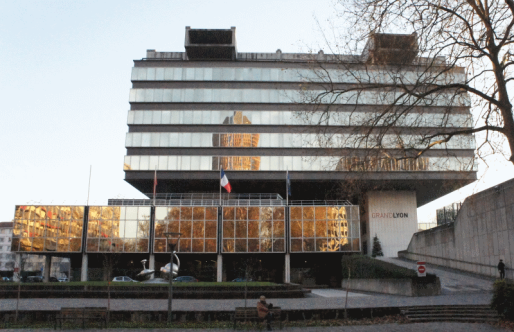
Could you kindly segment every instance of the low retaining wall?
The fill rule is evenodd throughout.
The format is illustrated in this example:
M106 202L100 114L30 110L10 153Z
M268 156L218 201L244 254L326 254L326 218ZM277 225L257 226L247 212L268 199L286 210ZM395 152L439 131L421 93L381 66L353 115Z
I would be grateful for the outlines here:
M107 298L108 294L108 286L64 286L57 284L55 286L47 285L21 285L20 298ZM176 299L241 299L245 298L245 290L244 286L236 287L188 287L180 286L173 289L173 297ZM137 299L168 299L168 286L150 286L144 287L132 286L128 287L110 286L110 297L114 299L132 298ZM304 298L304 293L311 292L303 289L298 285L282 285L278 286L247 287L247 298L257 298L264 294L268 298ZM11 284L7 286L0 285L0 298L17 298L18 294L17 284Z
M407 296L426 296L441 295L441 286L439 278L435 277L433 280L429 280L421 278L407 279L360 279L342 280L342 286L344 289L365 291L389 294Z

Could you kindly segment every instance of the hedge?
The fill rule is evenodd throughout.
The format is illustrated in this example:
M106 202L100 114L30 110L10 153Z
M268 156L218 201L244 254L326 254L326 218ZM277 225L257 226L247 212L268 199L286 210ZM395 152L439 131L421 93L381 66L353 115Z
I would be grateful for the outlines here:
M514 320L514 283L503 280L497 280L493 286L493 295L491 303L492 308L497 311L499 315L501 315L505 318L510 320Z

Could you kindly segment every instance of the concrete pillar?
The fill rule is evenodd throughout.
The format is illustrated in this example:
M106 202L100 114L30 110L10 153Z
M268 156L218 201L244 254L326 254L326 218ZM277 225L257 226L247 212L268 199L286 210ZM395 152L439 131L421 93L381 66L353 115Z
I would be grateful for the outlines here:
M288 252L285 256L285 260L284 277L284 283L290 283L290 255Z
M153 270L155 270L155 258L154 254L150 254L149 259L149 264L148 269ZM154 279L155 277L155 273L151 275L151 279Z
M45 258L45 263L43 273L43 281L45 282L49 282L49 281L51 270L52 256L48 255L46 255Z
M217 258L217 282L222 282L223 278L222 257L222 255L218 255Z
M17 268L18 270L18 272L13 274L13 281L18 282L20 281L21 277L21 258L22 260L21 254L17 253L15 255L15 272Z
M88 281L88 255L85 253L83 253L82 257L81 276L81 281Z

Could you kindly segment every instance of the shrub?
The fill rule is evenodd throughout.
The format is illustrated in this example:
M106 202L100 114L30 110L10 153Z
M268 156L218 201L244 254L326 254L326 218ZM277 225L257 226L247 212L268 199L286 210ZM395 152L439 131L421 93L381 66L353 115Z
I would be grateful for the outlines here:
M504 280L497 280L493 286L493 295L491 303L492 308L497 311L499 315L501 315L505 318L510 320L514 320L514 285L512 282L508 282Z

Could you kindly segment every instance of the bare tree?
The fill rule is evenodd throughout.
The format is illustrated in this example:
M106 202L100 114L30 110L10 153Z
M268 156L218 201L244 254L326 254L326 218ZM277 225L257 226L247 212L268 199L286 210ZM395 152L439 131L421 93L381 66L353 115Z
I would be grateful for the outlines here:
M469 160L453 153L451 149L475 149L473 135L477 137L477 156L483 158L492 153L501 153L514 165L514 122L509 92L514 62L512 54L514 17L514 1L467 0L463 1L443 0L339 0L338 15L344 19L343 29L336 27L329 33L325 30L323 34L325 43L333 54L355 54L351 55L326 55L321 52L313 57L311 72L303 78L307 83L302 86L302 100L316 105L314 112L297 112L307 121L321 125L322 131L314 144L327 148L367 149L365 156L337 159L339 170L370 170L387 165L401 169L425 169L430 161L423 156L431 156L428 152L437 149L447 151L448 162L439 165L443 168L454 161L463 163L461 170L472 170ZM328 123L345 124L338 130L329 127ZM368 110L362 113L362 107L368 105L382 105ZM332 112L346 107L346 112ZM400 165L390 164L391 159Z

